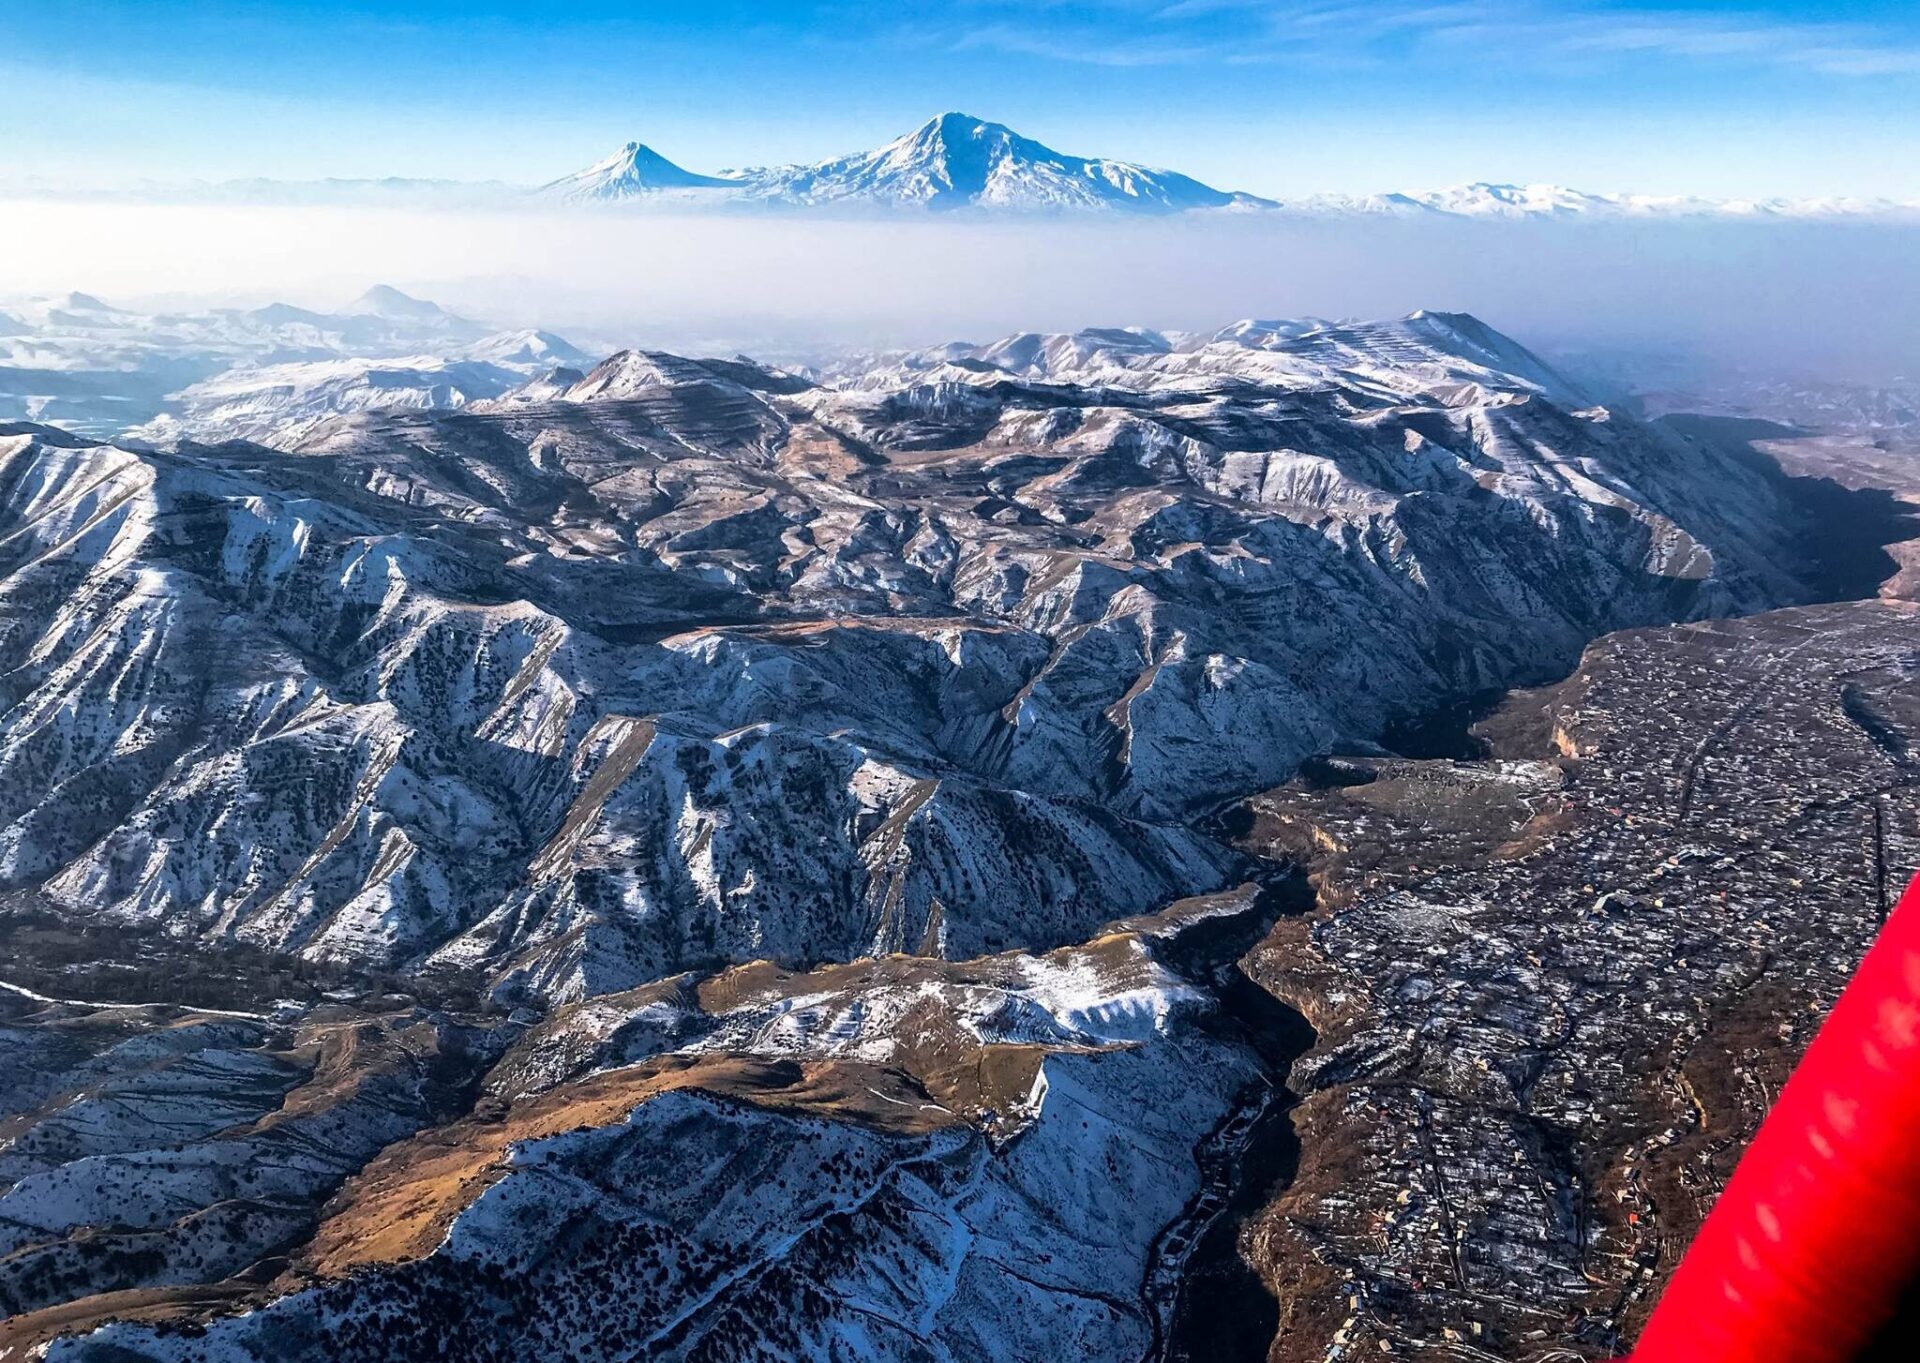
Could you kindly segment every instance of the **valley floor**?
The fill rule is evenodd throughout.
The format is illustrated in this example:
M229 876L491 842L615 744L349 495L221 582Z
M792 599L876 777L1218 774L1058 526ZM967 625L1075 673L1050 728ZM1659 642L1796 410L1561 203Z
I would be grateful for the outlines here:
M1394 1355L1538 1358L1555 1349L1597 1359L1621 1354L1797 1056L1919 863L1920 619L1911 603L1833 605L1612 636L1593 645L1566 683L1515 697L1477 728L1489 755L1469 761L1351 761L1252 801L1244 825L1248 842L1310 860L1321 909L1280 927L1251 957L1250 973L1314 1020L1321 1042L1294 1071L1303 1154L1300 1176L1250 1225L1244 1245L1283 1301L1277 1359Z

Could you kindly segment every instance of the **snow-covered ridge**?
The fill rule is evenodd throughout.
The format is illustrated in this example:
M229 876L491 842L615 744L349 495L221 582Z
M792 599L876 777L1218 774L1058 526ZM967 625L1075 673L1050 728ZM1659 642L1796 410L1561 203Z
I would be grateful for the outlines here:
M1536 393L1575 408L1590 406L1594 397L1577 381L1471 315L1420 310L1393 321L1243 318L1210 332L1178 333L1139 328L1091 328L1071 333L1018 333L986 343L953 342L920 350L854 357L826 368L824 376L833 387L858 391L886 391L905 383L983 386L1013 378L1161 390L1178 385L1201 387L1224 378L1312 387L1355 384L1377 388L1381 396L1448 393L1464 399L1476 392Z
M397 408L455 407L499 395L556 366L585 366L591 357L552 332L528 328L495 332L436 303L378 284L337 311L319 311L278 301L253 308L220 307L201 311L139 312L81 292L0 302L0 420L33 420L101 436L247 438L285 445L315 420L345 412Z
M1294 214L1335 216L1384 215L1504 220L1796 219L1803 220L1920 216L1920 205L1883 198L1832 197L1816 198L1717 199L1683 195L1654 195L1625 192L1595 193L1548 183L1522 184L1477 182L1431 190L1392 192L1361 196L1321 195L1286 201L1280 208Z
M341 414L393 410L457 409L504 393L526 382L525 370L477 360L451 360L427 355L387 359L345 358L260 366L242 365L169 395L178 408L128 432L134 438L161 441L182 438L250 440L276 447L296 446L315 426Z
M475 971L509 992L565 999L625 988L701 961L974 954L1071 941L1098 923L1235 880L1238 863L1191 815L1284 778L1302 758L1408 712L1570 659L1602 630L1796 599L1797 514L1756 469L1594 401L1524 347L1465 314L1419 313L1383 323L1248 319L1200 336L1111 329L947 345L807 377L751 363L628 350L585 372L560 366L501 398L422 405L409 383L447 375L423 362L377 411L380 365L340 363L321 391L284 381L203 390L211 412L284 423L257 445L108 448L36 427L0 439L0 593L10 708L0 712L0 885L35 886L69 912L259 942L326 961ZM126 799L102 814L89 783L110 768Z
M1014 953L959 964L896 956L792 974L762 963L699 981L687 975L560 1010L525 1031L509 1020L482 1038L324 1010L297 1035L308 1048L358 1034L396 1111L382 1127L349 1098L325 1110L342 1135L324 1143L300 1128L277 1140L246 1124L279 1101L311 1108L314 1071L273 1054L261 1029L193 1021L73 1062L75 1026L57 1015L14 1033L72 1068L47 1082L55 1100L26 1120L11 1162L27 1174L0 1202L14 1249L0 1282L37 1306L80 1298L48 1360L330 1360L397 1363L437 1352L468 1360L566 1356L938 1358L1142 1357L1193 1243L1169 1228L1210 1219L1200 1148L1232 1113L1250 1111L1282 1076L1238 1034L1209 991L1172 974L1135 935L1114 931L1044 958ZM294 1222L298 1270L188 1331L148 1328L87 1297L137 1285L219 1280L276 1248ZM467 1073L487 1064L481 1109L461 1117L427 1110L407 1083L434 1044ZM444 1306L507 1294L525 1299L490 1316L485 1343L443 1345ZM277 1220L258 1225L223 1196L264 1169ZM94 1247L114 1235L149 1252L117 1263ZM33 1259L79 1265L51 1287ZM138 1120L154 1109L173 1117L171 1132Z

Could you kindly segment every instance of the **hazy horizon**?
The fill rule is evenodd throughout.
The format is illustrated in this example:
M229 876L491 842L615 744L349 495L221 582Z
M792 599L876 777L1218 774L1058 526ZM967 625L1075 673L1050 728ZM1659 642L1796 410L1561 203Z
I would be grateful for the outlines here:
M1420 308L1471 312L1530 345L1630 347L1829 378L1884 379L1920 371L1920 272L1908 227L1862 223L1324 221L1244 219L1132 221L829 220L312 207L200 207L16 202L4 208L19 248L0 258L0 296L89 292L119 306L254 306L275 300L335 309L374 283L388 283L502 326L547 326L580 342L787 355L818 349L927 345L1025 330L1068 331L1094 325L1206 330L1243 317L1389 317Z

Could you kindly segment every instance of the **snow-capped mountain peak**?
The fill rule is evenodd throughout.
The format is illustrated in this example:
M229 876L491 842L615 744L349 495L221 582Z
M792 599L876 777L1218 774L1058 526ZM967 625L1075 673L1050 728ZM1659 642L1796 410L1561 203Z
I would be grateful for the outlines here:
M951 110L876 148L804 165L778 165L707 175L689 171L641 143L632 142L600 162L541 187L542 197L573 202L657 201L662 198L782 206L838 205L941 210L975 207L1008 210L1112 209L1152 213L1243 206L1270 206L1266 200L1214 189L1189 177L1128 162L1066 155L1000 124Z
M930 119L918 128L871 151L839 157L807 166L783 167L743 172L747 196L758 200L804 204L859 202L940 210L978 206L1005 209L1110 209L1158 213L1266 202L1216 189L1177 173L1114 160L1080 157L1058 152L1001 124L952 110Z
M956 111L940 114L918 128L855 160L873 171L876 179L889 176L903 183L903 188L924 193L931 199L950 194L970 198L985 191L996 170L1012 164L1055 161L1056 155L1040 144L1021 137L1004 125L983 120Z
M584 169L544 185L539 192L544 196L571 201L619 201L681 191L738 187L733 180L690 172L639 141L629 141L615 153Z

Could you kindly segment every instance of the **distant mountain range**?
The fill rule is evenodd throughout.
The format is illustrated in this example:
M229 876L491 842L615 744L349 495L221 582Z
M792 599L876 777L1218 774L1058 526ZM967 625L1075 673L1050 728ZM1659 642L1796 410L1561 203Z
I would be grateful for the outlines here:
M337 312L318 312L279 301L255 308L149 314L118 307L85 293L11 300L0 306L0 421L34 420L100 436L132 430L146 439L165 439L188 433L211 439L291 440L314 422L341 412L395 408L453 408L502 394L557 366L586 364L591 358L552 332L528 329L498 331L388 286L376 285Z
M1123 161L1063 154L1000 124L949 111L876 149L805 165L784 165L700 174L685 169L645 144L633 141L599 163L542 187L538 195L551 201L598 204L706 203L711 205L1049 212L1093 210L1165 215L1193 211L1256 211L1321 216L1379 216L1492 218L1739 217L1825 218L1915 211L1913 206L1878 199L1714 200L1696 197L1590 193L1557 186L1476 183L1433 191L1317 196L1285 201L1218 189L1179 173Z
M252 179L184 187L144 186L107 197L176 198L218 202L439 204L445 206L582 205L685 210L1076 214L1164 215L1227 212L1340 218L1638 220L1818 220L1920 217L1920 203L1853 197L1737 199L1588 192L1556 185L1477 182L1437 190L1306 196L1281 200L1217 188L1175 171L1120 160L1063 154L1002 124L950 111L879 147L808 164L772 165L703 173L682 166L643 142L630 141L594 164L540 186L399 177L300 181ZM47 186L25 184L25 193L47 192Z

